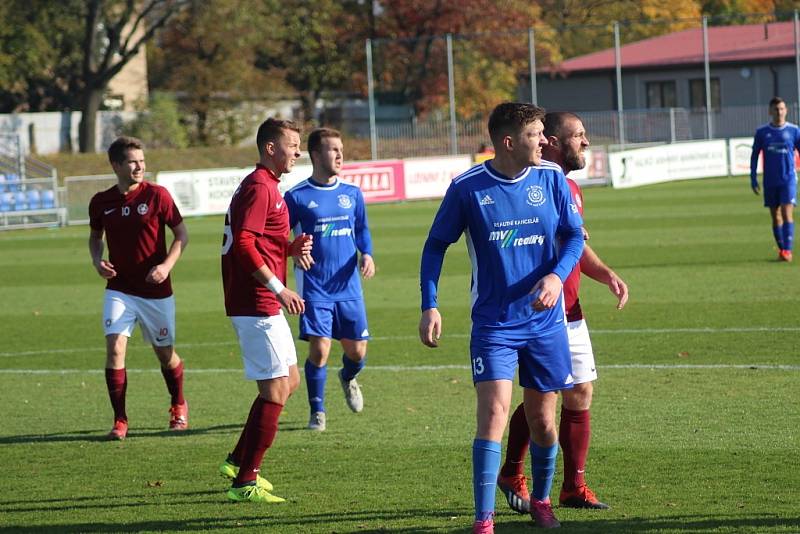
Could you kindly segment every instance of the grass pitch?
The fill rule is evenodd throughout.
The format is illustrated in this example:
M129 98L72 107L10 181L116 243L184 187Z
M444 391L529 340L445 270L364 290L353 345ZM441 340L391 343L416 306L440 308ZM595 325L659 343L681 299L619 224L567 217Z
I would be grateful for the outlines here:
M256 390L243 379L235 336L223 311L219 264L222 218L187 219L192 242L173 273L178 312L178 352L186 361L191 430L180 434L166 432L168 397L153 354L137 334L128 346L130 438L123 442L102 441L112 422L102 371L104 353L100 317L103 282L91 268L87 247L88 227L0 233L0 526L1 532L206 531L335 533L354 532L468 532L472 521L470 446L474 429L474 396L468 366L469 267L463 242L449 249L440 286L444 333L440 348L430 351L417 341L419 254L438 201L369 207L378 275L364 285L372 335L368 366L360 379L366 400L363 414L350 414L333 373L327 387L328 432L305 431L308 416L304 384L286 406L275 445L266 455L262 471L289 502L281 505L231 504L224 495L227 484L215 471L236 440ZM588 318L599 369L593 409L593 439L587 467L587 480L612 511L555 510L566 532L800 532L796 469L800 462L798 387L798 265L776 262L767 213L742 178L682 182L628 190L586 189L586 222L593 248L629 283L632 298L624 311L615 311L612 295L600 284L584 279L581 300ZM498 492L497 533L531 530L530 519L511 512ZM298 341L301 363L307 348Z

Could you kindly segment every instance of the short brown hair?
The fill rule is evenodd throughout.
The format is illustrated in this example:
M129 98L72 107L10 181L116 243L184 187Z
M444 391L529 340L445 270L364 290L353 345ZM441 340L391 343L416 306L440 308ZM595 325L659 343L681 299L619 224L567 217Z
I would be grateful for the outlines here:
M489 134L492 141L495 146L499 145L503 137L507 135L516 135L527 125L537 120L543 121L545 114L545 109L532 104L511 102L506 102L500 104L494 108L489 118L488 125Z
M771 108L774 106L776 106L781 103L785 103L784 99L778 96L776 96L771 99L769 103L769 107Z
M581 121L580 117L576 113L565 111L559 111L557 112L547 112L544 118L544 130L543 132L546 137L554 136L560 140L562 135L562 130L566 122L573 119Z
M300 133L300 127L290 120L278 119L270 117L263 122L258 128L256 141L259 154L262 154L264 146L268 142L275 142L280 138L284 130L291 130Z
M127 151L132 149L139 150L144 150L144 146L141 140L135 137L121 136L114 140L109 147L107 152L110 163L120 163L124 162L127 156Z
M321 127L313 130L308 137L307 145L307 149L309 153L313 152L319 149L322 143L322 140L326 138L342 138L341 134L337 129Z

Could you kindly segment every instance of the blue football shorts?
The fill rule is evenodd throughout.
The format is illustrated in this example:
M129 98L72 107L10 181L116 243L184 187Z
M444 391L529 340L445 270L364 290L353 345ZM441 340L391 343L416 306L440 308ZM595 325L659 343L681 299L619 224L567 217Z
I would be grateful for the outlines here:
M784 185L775 187L764 187L763 194L765 207L779 207L780 205L789 204L796 205L796 196L797 186L796 181L790 179L790 182Z
M369 339L368 323L363 299L335 302L312 302L306 301L304 313L300 315L300 339L307 341L309 336L325 337L339 340L343 339L358 340L364 340Z
M572 363L567 330L562 326L534 336L528 335L521 339L513 339L514 336L486 335L473 335L470 342L470 348L473 382L496 380L513 380L518 364L520 386L546 392L572 388L574 381L572 375Z

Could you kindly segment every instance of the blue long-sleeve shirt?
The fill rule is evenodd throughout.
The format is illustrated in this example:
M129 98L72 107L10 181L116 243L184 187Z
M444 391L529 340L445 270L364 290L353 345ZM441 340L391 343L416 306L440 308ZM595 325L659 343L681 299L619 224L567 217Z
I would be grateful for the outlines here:
M488 162L476 166L455 179L448 189L434 220L422 254L420 277L423 310L437 306L437 285L446 248L464 234L472 266L471 284L473 333L504 331L545 331L564 318L563 305L537 313L531 307L534 298L530 293L536 282L549 273L555 273L563 282L580 258L583 248L582 220L573 201L564 174L550 166L529 167L513 178L502 176Z
M372 241L367 219L365 204L361 190L356 186L341 181L337 178L332 185L321 185L308 179L295 186L284 195L290 217L290 224L296 237L302 232L313 236L312 256L316 262L307 272L295 267L298 292L304 299L313 302L335 302L363 298L358 266L358 252L372 256Z
M763 188L779 187L796 180L795 161L795 149L800 149L800 128L795 124L787 122L779 127L770 124L766 124L758 128L755 134L752 148L750 169L751 187L758 187L757 170L759 153L764 152Z

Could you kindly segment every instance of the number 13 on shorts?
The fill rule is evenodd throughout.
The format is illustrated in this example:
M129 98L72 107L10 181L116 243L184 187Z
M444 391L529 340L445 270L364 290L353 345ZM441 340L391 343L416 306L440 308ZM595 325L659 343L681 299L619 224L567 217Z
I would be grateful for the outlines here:
M485 370L482 357L476 357L472 359L472 372L473 376L478 376L482 374Z

